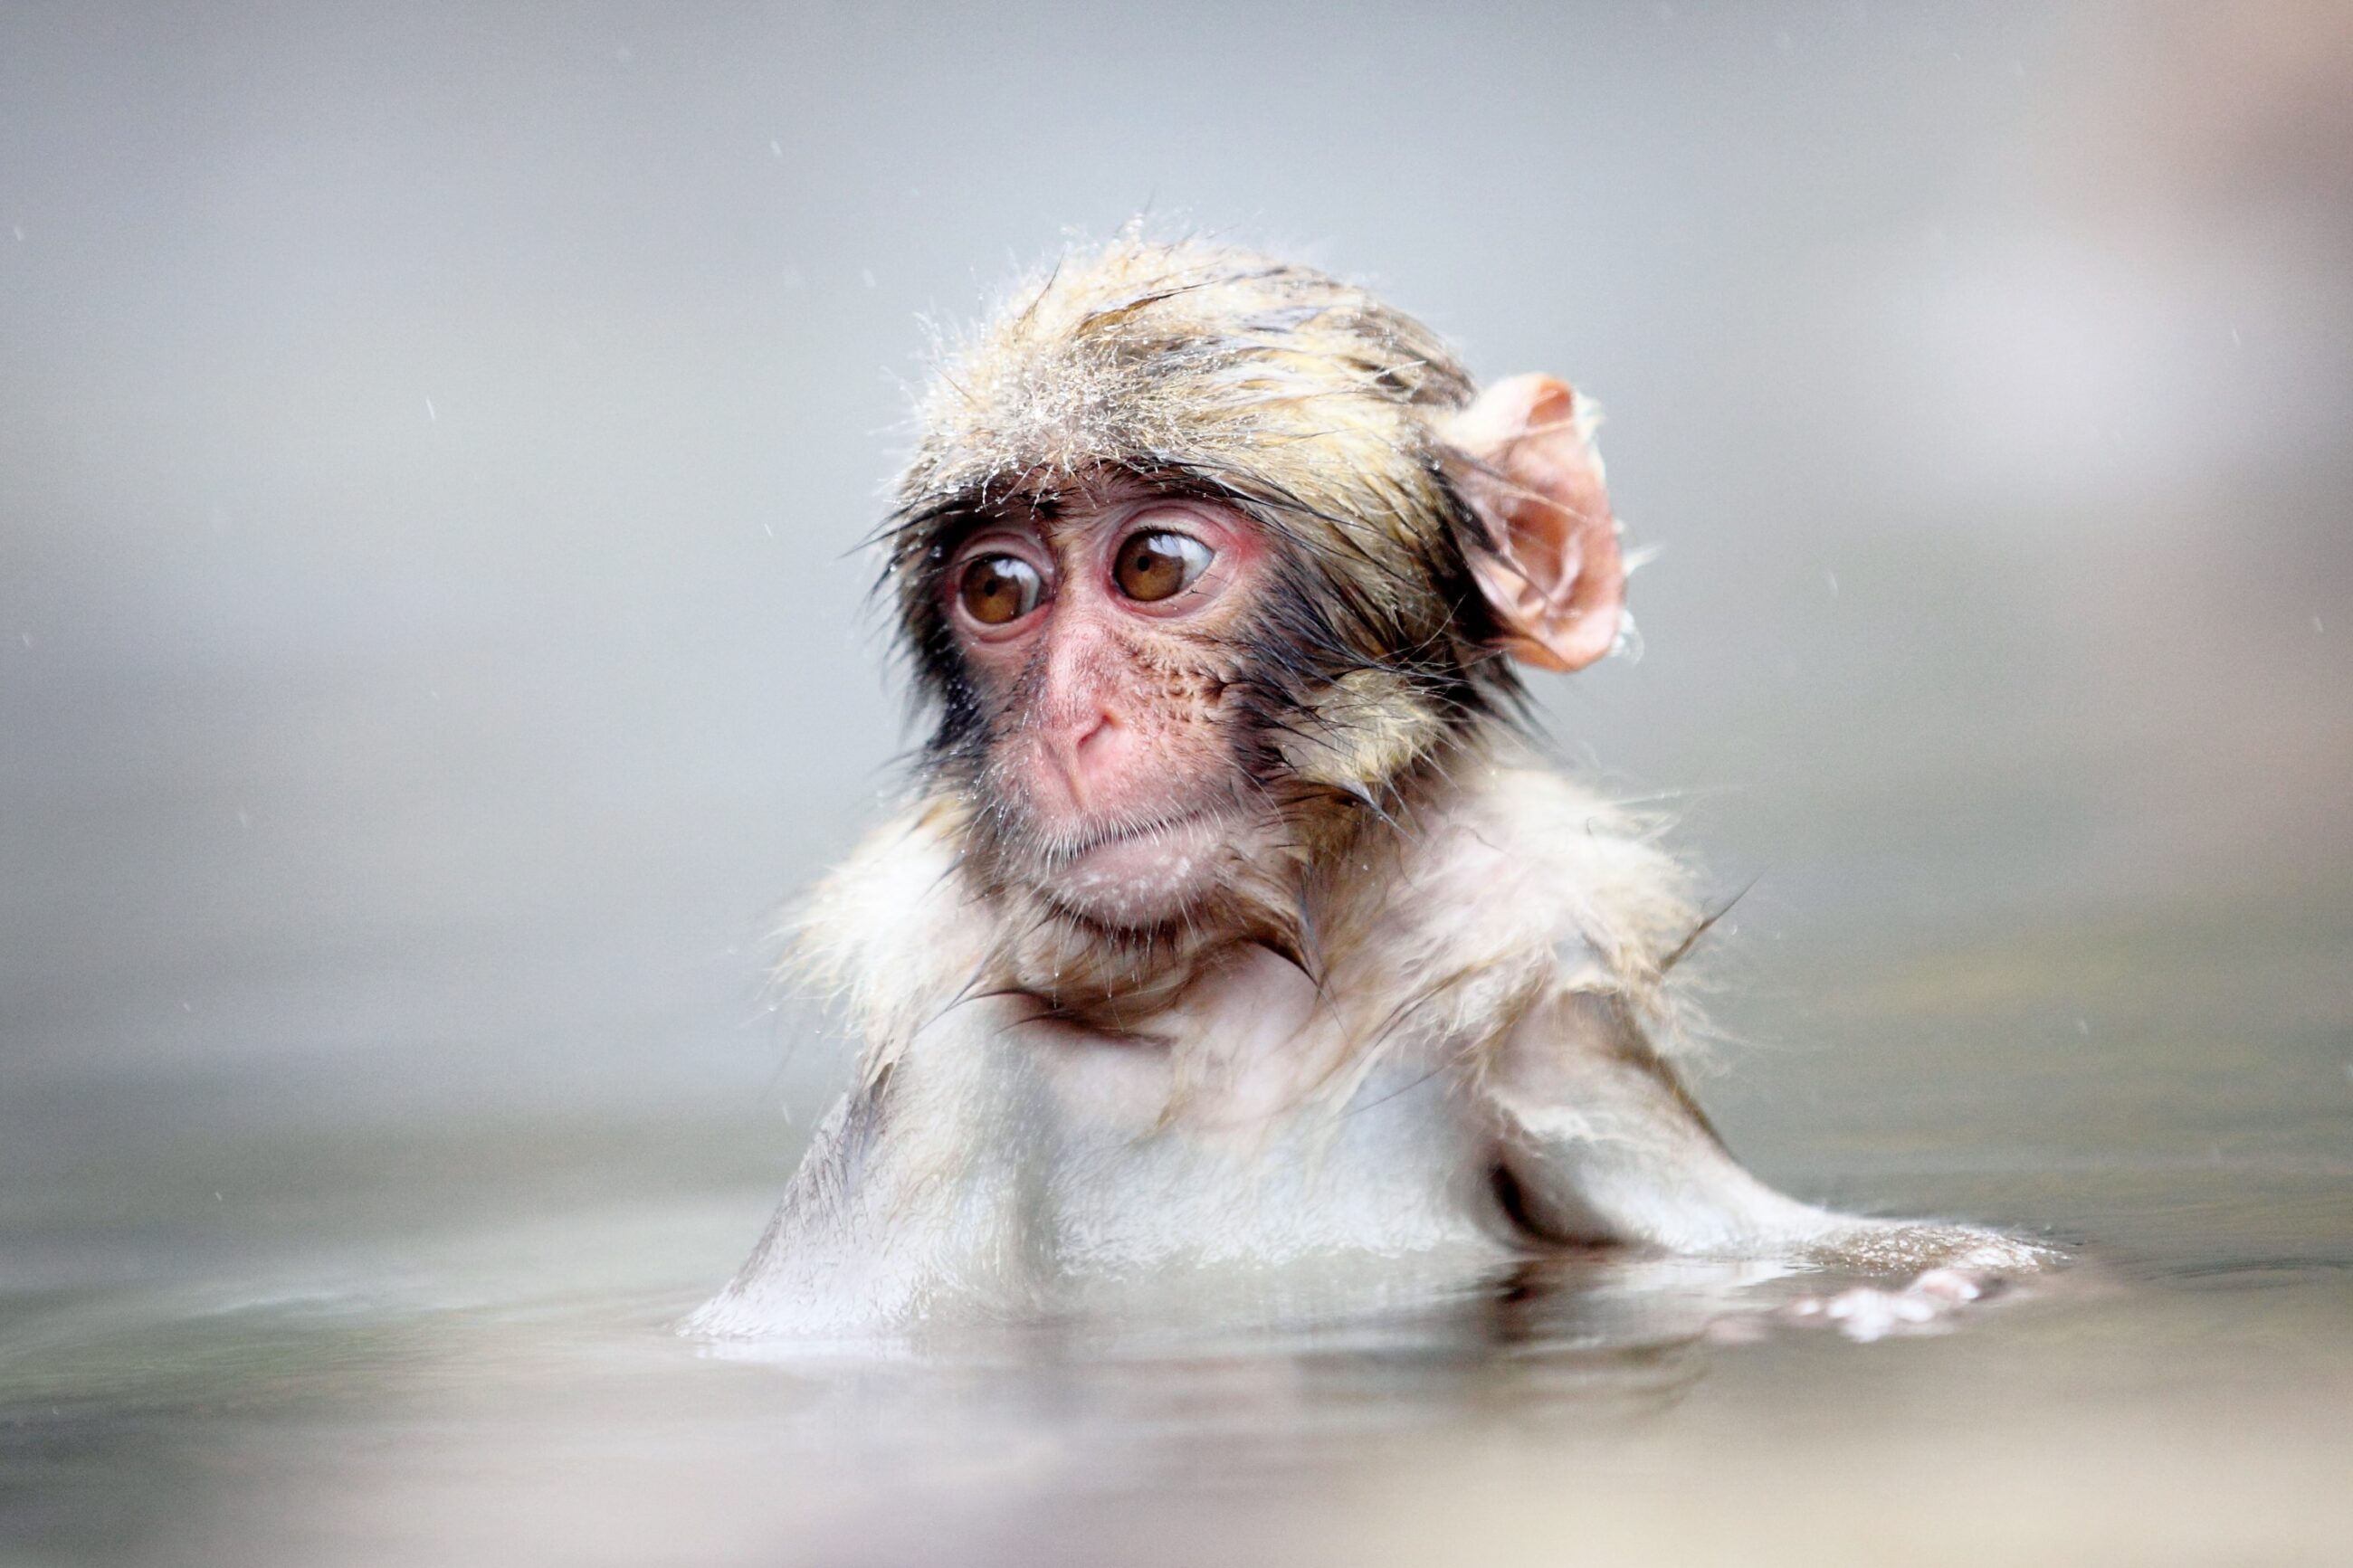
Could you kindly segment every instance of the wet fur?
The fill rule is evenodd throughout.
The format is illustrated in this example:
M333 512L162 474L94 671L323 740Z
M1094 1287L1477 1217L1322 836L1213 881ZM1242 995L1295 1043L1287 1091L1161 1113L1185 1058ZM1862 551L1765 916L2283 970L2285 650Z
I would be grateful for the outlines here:
M1677 963L1707 923L1649 826L1537 760L1517 721L1523 700L1469 563L1490 542L1471 497L1512 481L1450 437L1472 403L1469 376L1425 328L1324 275L1206 244L1151 245L1132 235L1071 257L1016 291L994 321L945 350L881 546L918 696L934 721L904 805L798 907L791 933L795 977L839 1006L862 1046L860 1082L819 1129L768 1231L733 1284L691 1321L705 1333L870 1333L930 1320L1037 1312L1094 1283L1352 1257L1397 1279L1417 1258L1477 1272L1540 1247L1612 1242L1681 1255L1889 1268L2028 1269L2049 1255L1994 1232L1840 1215L1772 1191L1736 1163L1683 1089L1674 1058L1693 1034ZM1059 906L1039 868L1076 848L1030 820L1023 787L997 761L1036 705L1019 689L985 700L946 623L944 570L971 529L1139 484L1240 508L1269 537L1274 567L1255 578L1248 623L1130 646L1125 664L1166 696L1150 722L1215 727L1197 785L1240 812L1215 893L1162 926L1113 930Z

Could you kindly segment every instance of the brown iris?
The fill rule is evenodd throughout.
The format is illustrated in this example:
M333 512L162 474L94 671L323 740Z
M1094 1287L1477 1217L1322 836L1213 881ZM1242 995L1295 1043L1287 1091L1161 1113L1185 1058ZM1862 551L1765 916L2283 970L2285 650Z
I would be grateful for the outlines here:
M1043 596L1043 582L1036 569L1021 558L1005 553L980 557L963 568L957 591L964 608L977 622L993 626L1016 621L1035 609Z
M1141 531L1121 543L1113 563L1113 579L1121 593L1134 601L1152 602L1166 600L1192 584L1210 563L1211 552L1207 545L1187 535L1167 531Z

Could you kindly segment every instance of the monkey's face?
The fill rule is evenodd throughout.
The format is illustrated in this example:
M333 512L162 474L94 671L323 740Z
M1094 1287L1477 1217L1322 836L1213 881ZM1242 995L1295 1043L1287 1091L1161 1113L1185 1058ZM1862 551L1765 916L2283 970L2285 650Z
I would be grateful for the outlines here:
M1145 931L1193 917L1208 900L1269 856L1281 837L1279 816L1251 780L1252 725L1232 697L1271 565L1271 545L1255 522L1235 510L1122 483L1015 508L988 520L957 543L938 582L942 613L971 712L961 770L979 804L976 844L995 879L1029 889L1065 913L1111 931Z

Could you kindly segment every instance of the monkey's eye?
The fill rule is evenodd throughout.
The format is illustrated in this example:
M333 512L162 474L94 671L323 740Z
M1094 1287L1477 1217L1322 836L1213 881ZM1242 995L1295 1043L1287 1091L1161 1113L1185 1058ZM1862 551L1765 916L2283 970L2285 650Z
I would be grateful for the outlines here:
M1191 585L1209 563L1213 553L1203 542L1179 532L1145 531L1131 536L1119 546L1113 563L1113 575L1119 591L1134 601L1154 602L1168 599Z
M1038 606L1043 595L1043 582L1038 571L1022 558L1008 554L992 554L975 559L964 567L958 584L958 596L965 611L978 623L992 626L1005 625L1024 617Z

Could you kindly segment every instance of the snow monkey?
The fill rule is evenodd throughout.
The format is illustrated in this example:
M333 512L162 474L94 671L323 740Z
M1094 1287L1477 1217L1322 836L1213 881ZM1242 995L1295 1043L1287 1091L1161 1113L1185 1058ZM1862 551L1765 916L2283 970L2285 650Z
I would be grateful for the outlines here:
M1966 1299L1987 1274L2031 1265L2037 1249L1984 1230L1848 1217L1778 1194L1735 1163L1675 1067L1689 1025L1670 974L1704 922L1683 872L1620 811L1539 760L1521 670L1573 671L1609 653L1621 634L1624 564L1586 406L1563 381L1529 374L1478 388L1449 346L1410 317L1322 272L1208 243L1155 244L1133 235L1066 255L945 355L918 405L919 437L880 539L889 598L931 730L907 805L804 903L794 930L797 972L837 1000L863 1047L854 1088L823 1123L753 1258L690 1326L720 1334L892 1332L924 1321L1045 1312L1093 1289L1343 1261L1387 1277L1592 1246L1916 1275L1920 1300Z

